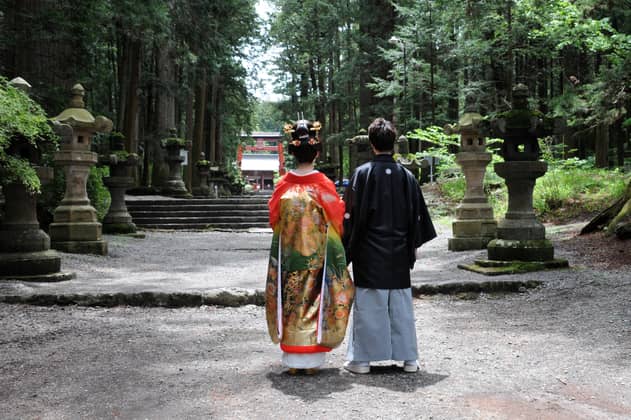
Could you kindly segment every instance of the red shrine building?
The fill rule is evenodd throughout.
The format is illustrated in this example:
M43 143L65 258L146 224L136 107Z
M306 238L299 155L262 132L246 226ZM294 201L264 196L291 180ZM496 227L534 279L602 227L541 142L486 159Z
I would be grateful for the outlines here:
M275 132L254 132L250 135L242 134L241 139L254 139L254 145L239 144L237 154L237 164L244 179L252 185L257 190L273 190L274 186L274 174L284 175L285 171L285 164L283 154L283 146L282 141L284 137L282 134Z

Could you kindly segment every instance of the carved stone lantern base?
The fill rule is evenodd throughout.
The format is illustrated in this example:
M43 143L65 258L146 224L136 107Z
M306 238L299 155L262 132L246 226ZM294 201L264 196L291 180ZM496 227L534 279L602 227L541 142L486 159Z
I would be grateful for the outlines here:
M132 177L120 176L105 177L103 181L110 191L111 198L112 198L109 210L103 220L102 225L103 232L108 233L117 233L122 234L135 233L137 229L136 225L133 223L132 218L127 209L124 197L125 191L130 187L134 185L134 180Z
M451 251L460 251L480 249L486 248L490 241L494 240L497 227L497 222L493 219L472 219L468 220L457 220L452 223L452 229L454 237L448 239L448 249Z
M489 260L509 261L513 260L522 261L548 261L554 259L554 249L550 241L545 238L545 227L536 218L533 208L533 191L536 179L544 175L547 170L547 163L542 161L508 161L494 165L498 175L505 179L508 189L509 201L508 210L505 216L498 225L497 232L497 239L490 242L487 249Z
M456 155L456 162L462 167L466 182L466 192L463 200L456 210L456 219L452 224L453 238L448 239L448 250L453 251L460 251L478 249L484 249L490 241L494 239L496 235L497 223L494 217L492 208L488 202L483 186L483 181L487 165L492 159L491 153L485 152L461 152Z
M208 167L198 167L199 185L192 188L193 195L196 197L206 197L210 196L211 190L208 184L208 177L210 172Z
M77 274L70 272L60 272L60 257L58 253L49 249L50 250L28 253L0 253L0 274L0 280L13 280L35 282L55 282L69 280L75 278Z
M36 214L36 197L28 192L21 184L11 184L5 188L6 200L6 217L0 225L0 279L47 282L67 280L75 277L75 273L66 273L60 272L61 259L58 253L50 248L50 237L40 229Z
M102 224L97 221L96 210L90 205L88 199L88 203L67 205L62 204L55 211L54 218L54 222L50 224L49 231L52 239L50 247L64 252L73 253L86 254L107 255L108 249L107 242L102 239Z
M167 151L167 155L165 159L169 166L169 177L162 187L160 192L164 195L177 198L191 198L192 196L187 189L181 174L181 166L184 159L179 153L184 147L178 143L170 146L168 145L165 147Z
M191 195L186 188L184 182L180 179L176 180L168 180L165 184L161 190L162 194L170 197L181 198L191 198Z

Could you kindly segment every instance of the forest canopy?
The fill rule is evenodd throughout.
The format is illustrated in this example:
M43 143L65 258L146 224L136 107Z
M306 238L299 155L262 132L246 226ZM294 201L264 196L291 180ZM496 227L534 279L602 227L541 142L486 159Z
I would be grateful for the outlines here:
M257 14L255 0L151 0L140 2L125 0L0 0L0 74L8 79L20 75L33 85L32 95L50 116L65 108L69 87L80 81L87 89L87 105L95 115L108 115L125 138L128 152L143 152L145 161L142 184L159 185L166 173L160 141L175 127L179 136L191 141L193 163L202 156L230 168L242 133L264 128L272 131L300 113L323 123L322 137L331 141L323 156L324 161L337 159L344 140L357 134L375 115L394 119L401 133L457 121L467 94L476 96L482 115L505 111L511 104L511 89L518 81L530 87L531 105L550 115L563 117L569 127L561 140L580 157L594 156L597 166L623 165L631 126L629 85L631 77L631 0L596 1L592 0L469 0L458 2L443 0L267 0L273 11L265 23ZM276 92L286 99L272 104L260 104L253 95L251 81L263 66L273 72ZM252 52L273 46L274 54L268 63Z

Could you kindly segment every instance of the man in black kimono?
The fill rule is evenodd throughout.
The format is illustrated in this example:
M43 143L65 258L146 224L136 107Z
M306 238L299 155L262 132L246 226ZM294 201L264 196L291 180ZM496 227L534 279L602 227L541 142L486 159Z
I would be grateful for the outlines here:
M368 137L375 156L373 160L357 168L352 176L344 198L346 205L343 240L348 262L352 262L356 294L353 306L353 323L350 330L346 369L354 373L369 373L371 361L389 360L402 361L404 372L418 372L418 357L411 288L410 273L416 259L416 249L436 236L419 184L413 174L396 162L392 155L397 133L392 123L382 118L376 118L368 128Z

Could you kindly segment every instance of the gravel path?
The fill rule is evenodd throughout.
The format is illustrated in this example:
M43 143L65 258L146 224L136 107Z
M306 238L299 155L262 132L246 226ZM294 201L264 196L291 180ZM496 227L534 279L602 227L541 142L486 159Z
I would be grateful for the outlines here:
M593 272L588 281L585 276L546 281L545 286L525 293L506 295L481 295L474 301L441 295L414 300L422 367L419 374L403 374L400 369L384 363L368 375L354 375L342 370L345 344L332 352L326 368L317 375L292 377L282 373L278 350L269 340L265 330L263 308L250 305L237 308L200 307L175 309L118 307L114 308L42 307L0 304L3 327L0 331L0 409L3 418L73 419L78 418L207 418L230 419L307 418L380 419L402 418L443 419L631 419L631 285L624 271L612 274Z

